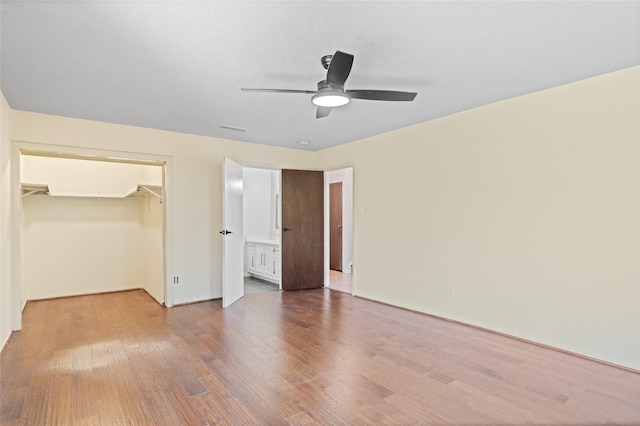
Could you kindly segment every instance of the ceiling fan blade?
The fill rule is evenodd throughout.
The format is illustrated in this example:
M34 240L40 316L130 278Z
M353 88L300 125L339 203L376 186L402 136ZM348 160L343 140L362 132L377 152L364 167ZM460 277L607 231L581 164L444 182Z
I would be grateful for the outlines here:
M331 85L343 87L346 80L350 73L353 64L354 56L350 54L339 51L336 51L332 58L328 68L326 81Z
M331 107L318 107L316 113L316 117L317 119L327 117L330 113L332 109Z
M372 100L389 101L413 101L417 94L418 93L412 92L391 91L381 90L344 90L351 98L358 99Z
M254 92L277 93L291 93L310 94L314 94L318 92L314 91L303 90L291 89L274 89L252 88L242 88L239 90L246 92Z

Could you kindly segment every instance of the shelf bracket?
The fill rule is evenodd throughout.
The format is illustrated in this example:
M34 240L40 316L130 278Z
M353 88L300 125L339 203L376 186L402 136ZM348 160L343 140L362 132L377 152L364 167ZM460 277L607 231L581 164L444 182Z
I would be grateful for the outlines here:
M144 185L138 185L137 189L138 191L143 190L159 199L162 204L163 201L162 196L154 191L154 190Z
M22 184L22 198L32 195L38 194L49 195L49 190L48 185L44 184Z

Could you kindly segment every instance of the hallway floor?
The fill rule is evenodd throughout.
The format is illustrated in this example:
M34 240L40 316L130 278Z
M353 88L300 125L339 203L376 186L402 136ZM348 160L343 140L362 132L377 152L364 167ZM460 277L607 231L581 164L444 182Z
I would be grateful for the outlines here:
M330 270L330 284L329 289L336 290L347 293L352 294L352 274L345 273L338 271L334 270Z

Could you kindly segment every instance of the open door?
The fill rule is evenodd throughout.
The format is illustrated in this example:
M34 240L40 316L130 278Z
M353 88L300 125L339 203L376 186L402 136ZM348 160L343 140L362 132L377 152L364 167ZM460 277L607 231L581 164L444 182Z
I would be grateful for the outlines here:
M244 295L243 216L243 166L225 157L223 167L223 198L222 202L223 212L222 218L223 224L221 233L223 240L223 268L222 272L223 286L222 307L226 308Z
M282 236L281 240L282 260L282 274L281 281L283 290L294 290L324 287L324 173L320 171L282 170L281 190L282 214Z

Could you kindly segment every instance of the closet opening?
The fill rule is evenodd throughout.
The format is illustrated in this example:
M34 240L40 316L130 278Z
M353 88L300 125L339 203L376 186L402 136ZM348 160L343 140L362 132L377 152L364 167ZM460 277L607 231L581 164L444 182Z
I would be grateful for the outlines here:
M49 153L26 150L20 150L20 175L22 202L22 216L20 233L22 297L23 301L137 289L143 289L160 304L171 306L167 297L165 248L166 221L165 162L99 156Z

